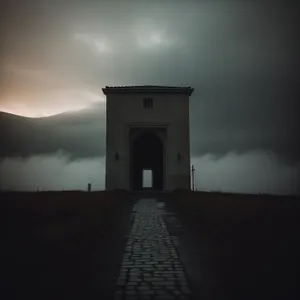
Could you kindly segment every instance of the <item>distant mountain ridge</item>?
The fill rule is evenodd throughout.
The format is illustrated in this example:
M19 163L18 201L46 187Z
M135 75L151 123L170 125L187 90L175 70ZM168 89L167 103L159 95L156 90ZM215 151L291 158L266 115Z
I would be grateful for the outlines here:
M0 158L11 157L21 157L25 158L34 155L38 155L55 153L59 150L69 153L71 158L104 156L105 150L105 111L103 107L98 106L96 109L95 107L73 112L69 112L47 117L33 118L25 117L3 112L0 112Z
M47 117L32 118L0 112L0 159L7 157L21 157L26 158L35 155L53 154L59 151L66 152L71 159L101 157L105 154L106 111L104 102L94 104L88 108L78 111L67 112ZM265 127L255 123L244 126L234 126L230 121L222 123L219 127L213 125L214 119L208 121L195 116L190 117L191 143L191 157L199 157L209 153L218 159L230 152L239 154L257 151L269 153L273 153L286 164L292 165L300 160L299 156L300 150L299 135L295 134L296 130L288 130L287 126L276 127L273 123Z

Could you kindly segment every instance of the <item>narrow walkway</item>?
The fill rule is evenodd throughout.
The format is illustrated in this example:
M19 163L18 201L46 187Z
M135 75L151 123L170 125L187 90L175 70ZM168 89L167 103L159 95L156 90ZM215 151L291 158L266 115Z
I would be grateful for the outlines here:
M134 215L134 221L124 253L119 276L117 280L114 295L114 300L125 299L185 299L191 299L191 293L184 268L179 258L171 237L162 216L164 211L156 199L140 199L133 208Z

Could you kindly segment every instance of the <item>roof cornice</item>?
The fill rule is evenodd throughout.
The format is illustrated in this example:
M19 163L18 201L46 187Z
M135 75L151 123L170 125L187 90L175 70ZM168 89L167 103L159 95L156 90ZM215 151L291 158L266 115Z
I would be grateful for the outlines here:
M147 94L188 94L190 97L194 90L194 89L190 87L181 87L159 86L120 86L112 87L106 86L106 87L102 89L102 90L105 95L112 94L125 94L123 93L130 94L142 93Z

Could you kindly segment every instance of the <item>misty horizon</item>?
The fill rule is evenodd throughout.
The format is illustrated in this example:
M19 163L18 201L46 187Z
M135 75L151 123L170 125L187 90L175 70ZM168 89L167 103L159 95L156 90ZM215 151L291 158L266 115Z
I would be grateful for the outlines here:
M146 85L191 86L196 89L190 100L191 157L196 166L196 184L199 189L233 191L284 193L299 193L300 173L300 156L298 128L298 109L297 70L298 52L295 43L297 16L295 7L282 1L275 5L253 1L164 1L127 1L123 4L114 5L114 1L44 1L30 0L24 1L3 1L0 13L0 38L3 46L0 50L0 155L1 187L26 188L36 189L38 177L46 188L50 188L57 179L73 189L84 188L93 178L93 187L102 185L104 166L101 162L105 154L105 98L101 89L105 86ZM31 182L26 181L28 173L35 174ZM96 160L100 170L94 168L91 160ZM57 166L57 173L50 168L51 164ZM38 161L47 161L44 167ZM82 172L78 174L78 161Z

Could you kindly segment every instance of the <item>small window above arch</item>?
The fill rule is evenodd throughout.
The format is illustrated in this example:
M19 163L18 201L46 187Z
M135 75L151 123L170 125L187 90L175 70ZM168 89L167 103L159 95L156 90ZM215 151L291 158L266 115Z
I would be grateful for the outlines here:
M153 109L153 98L143 98L143 105L144 109Z

